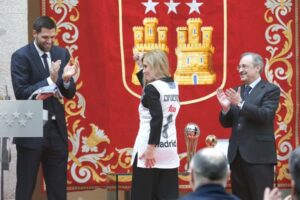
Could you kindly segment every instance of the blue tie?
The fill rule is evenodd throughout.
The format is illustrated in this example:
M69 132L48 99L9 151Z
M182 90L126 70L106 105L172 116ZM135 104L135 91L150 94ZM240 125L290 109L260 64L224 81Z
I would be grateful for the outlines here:
M47 61L47 57L48 57L46 53L45 52L42 56L44 64L45 69L48 75L49 75L49 66Z
M243 96L245 97L242 99L246 100L249 95L249 93L251 90L252 89L251 86L247 85L246 84L244 91L243 95L244 94Z

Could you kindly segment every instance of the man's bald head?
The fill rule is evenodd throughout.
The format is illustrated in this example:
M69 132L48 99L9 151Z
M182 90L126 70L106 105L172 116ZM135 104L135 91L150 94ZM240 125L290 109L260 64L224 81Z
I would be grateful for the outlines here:
M213 183L220 184L224 186L226 184L228 171L228 162L226 156L219 150L215 148L204 148L196 153L193 158L191 162L192 176L194 176L194 186L197 187L204 184Z

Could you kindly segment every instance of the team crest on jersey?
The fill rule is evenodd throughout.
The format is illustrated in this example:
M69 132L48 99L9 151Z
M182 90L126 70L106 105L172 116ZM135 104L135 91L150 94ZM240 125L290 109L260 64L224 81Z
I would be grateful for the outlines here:
M140 90L140 84L136 76L139 68L132 58L134 53L147 52L154 49L161 49L168 55L171 73L174 80L178 83L180 90L180 96L181 104L190 104L200 102L209 99L215 95L215 90L219 87L224 87L226 80L227 60L227 31L226 0L211 4L211 0L188 0L184 1L174 0L119 0L119 24L120 46L122 73L122 79L124 87L129 93L139 98Z

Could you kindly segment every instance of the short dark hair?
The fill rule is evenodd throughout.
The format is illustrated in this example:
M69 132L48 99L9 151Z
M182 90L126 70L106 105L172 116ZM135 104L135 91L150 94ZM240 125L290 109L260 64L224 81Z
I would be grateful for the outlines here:
M218 181L226 179L227 175L228 167L228 162L226 156L221 152L216 149L205 148L196 153L193 158L193 163L194 169L196 176L200 178L203 177L208 179L209 180L214 181Z
M293 180L295 184L294 188L295 190L295 194L297 199L300 199L300 147L297 147L292 153L290 157L289 165L289 169L291 174L292 180Z
M41 32L41 30L42 28L53 29L53 28L56 29L56 24L50 17L46 16L41 16L37 18L36 19L33 24L33 31L34 29L37 33Z

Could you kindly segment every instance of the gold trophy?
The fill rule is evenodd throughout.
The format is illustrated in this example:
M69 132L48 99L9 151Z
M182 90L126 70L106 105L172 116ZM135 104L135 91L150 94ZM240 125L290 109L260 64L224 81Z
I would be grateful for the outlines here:
M214 135L208 135L206 138L205 142L208 148L209 147L215 147L218 141L217 142L217 137Z
M197 124L193 123L188 123L185 127L185 131L184 129L185 135L185 139L187 151L187 170L189 170L190 162L194 154L195 154L198 141L199 136L200 134L200 130Z

